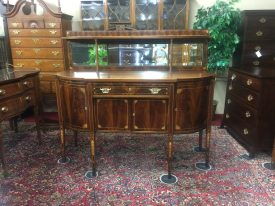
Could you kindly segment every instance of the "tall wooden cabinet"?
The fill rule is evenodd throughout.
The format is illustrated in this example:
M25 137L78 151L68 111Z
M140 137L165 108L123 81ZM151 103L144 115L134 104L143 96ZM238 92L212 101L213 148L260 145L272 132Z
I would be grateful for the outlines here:
M256 152L263 151L271 151L274 137L275 115L275 111L274 107L275 103L275 43L275 10L251 11L243 11L242 18L242 23L240 31L241 38L241 42L233 58L234 68L229 70L227 90L223 123L236 140L237 140L249 151L249 156L253 157Z
M55 84L54 77L56 73L64 70L67 66L65 45L61 38L67 30L71 30L71 22L72 16L50 10L48 6L42 0L32 1L19 0L11 11L6 14L8 25L12 55L12 59L14 67L21 70L36 68L40 69L40 86L43 105L44 103L44 110L51 109L56 106L55 99Z

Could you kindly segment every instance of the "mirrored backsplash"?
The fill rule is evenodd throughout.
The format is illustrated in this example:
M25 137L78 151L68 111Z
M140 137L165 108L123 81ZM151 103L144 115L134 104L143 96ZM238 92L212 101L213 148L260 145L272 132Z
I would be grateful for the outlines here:
M140 66L166 66L170 65L170 61L172 66L191 67L199 67L203 66L203 43L194 44L196 43L176 43L172 45L163 43L159 44L98 44L97 48L96 45L88 43L80 42L69 42L70 53L70 57L72 66L84 66L91 67L96 66L96 47L98 50L98 66L116 66L120 67L131 66L137 67Z

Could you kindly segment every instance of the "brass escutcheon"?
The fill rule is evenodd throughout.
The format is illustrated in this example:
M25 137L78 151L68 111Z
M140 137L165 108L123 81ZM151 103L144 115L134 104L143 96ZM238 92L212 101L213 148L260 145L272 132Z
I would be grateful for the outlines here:
M252 101L254 98L251 94L247 96L247 100L250 101Z
M6 94L6 91L4 89L0 89L0 95L2 96Z
M17 50L16 53L16 54L20 56L22 53L22 51L21 50Z
M245 135L249 135L247 134L249 133L247 128L246 127L243 131L244 136Z
M1 111L4 113L8 112L9 110L7 106L5 106L1 108Z
M20 40L14 40L14 43L17 45L21 44L22 41Z
M266 22L266 18L263 17L259 19L260 24L261 23L265 23Z
M58 32L55 30L50 30L50 32L49 30L50 34L54 35Z
M163 89L159 88L151 88L149 89L151 93L152 94L157 94Z
M257 31L256 34L258 37L263 36L263 32L261 31Z
M250 79L248 79L246 83L247 83L248 86L252 85L253 81Z
M248 118L252 117L251 116L251 113L248 111L245 112L245 117Z
M111 89L112 88L100 88L100 90L103 94L107 94L110 93Z
M54 28L55 28L57 24L55 23L48 23L49 27Z
M16 35L17 35L22 31L18 30L13 30L12 32Z

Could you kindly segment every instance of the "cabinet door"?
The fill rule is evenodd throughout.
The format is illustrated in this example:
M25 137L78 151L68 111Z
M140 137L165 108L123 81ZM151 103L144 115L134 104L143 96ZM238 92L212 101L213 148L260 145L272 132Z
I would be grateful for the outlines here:
M87 97L87 91L85 87L86 86L82 86L68 85L66 84L62 86L63 88L63 93L62 104L62 108L65 124L73 127L82 128L84 129L88 127L88 119L87 104L88 106Z
M206 126L207 117L208 109L209 83L201 81L201 82L186 83L182 83L178 85L176 90L175 115L175 120L174 125L175 131L191 131L189 132L195 131Z
M166 131L167 129L167 121L168 115L167 117L168 109L168 101L166 100L134 100L133 103L133 130L152 131Z
M95 110L94 108L95 114L95 125L98 130L126 130L129 128L128 113L128 100L124 99L96 99L95 102Z

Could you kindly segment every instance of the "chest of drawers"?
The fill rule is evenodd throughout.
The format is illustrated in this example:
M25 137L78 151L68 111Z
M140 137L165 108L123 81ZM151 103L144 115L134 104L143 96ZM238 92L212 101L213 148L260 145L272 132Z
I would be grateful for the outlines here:
M40 1L38 5L25 1L18 1L13 10L6 14L7 18L13 65L16 69L25 70L31 68L38 68L40 71L40 85L43 103L49 107L53 107L57 105L54 103L56 89L55 88L54 75L58 72L65 70L67 64L65 50L65 45L61 38L67 30L71 30L71 16L60 13L55 13L48 8L44 2ZM43 10L42 14L36 13L36 9L39 5Z

